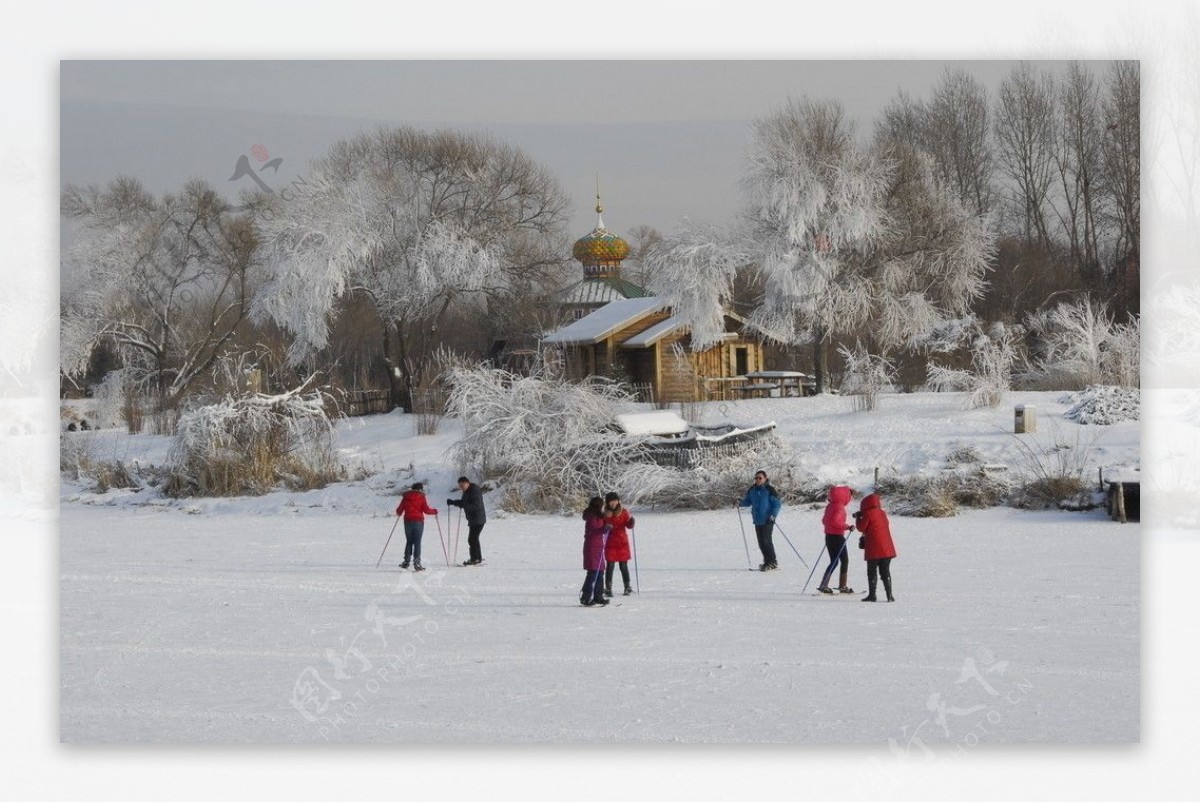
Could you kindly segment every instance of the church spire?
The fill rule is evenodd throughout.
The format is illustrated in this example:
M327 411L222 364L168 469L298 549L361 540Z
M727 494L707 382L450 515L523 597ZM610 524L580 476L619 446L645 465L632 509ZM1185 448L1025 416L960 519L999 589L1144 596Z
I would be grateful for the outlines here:
M598 216L597 230L604 230L605 228L602 216L603 208L601 201L600 191L599 187L598 172L596 175L596 205L595 210Z

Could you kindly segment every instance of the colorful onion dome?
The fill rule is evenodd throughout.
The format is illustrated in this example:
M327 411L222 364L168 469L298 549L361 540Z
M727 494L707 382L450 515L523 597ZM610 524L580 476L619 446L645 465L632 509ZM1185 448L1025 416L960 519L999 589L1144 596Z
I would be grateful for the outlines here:
M574 258L585 264L592 264L618 262L626 258L630 252L630 246L624 239L599 225L592 232L576 241L573 247L572 252Z
M603 208L600 200L599 189L597 185L596 205L595 209L598 216L597 226L592 232L576 241L572 250L573 257L583 264L587 275L606 275L611 271L619 269L620 262L630 254L630 246L624 239L606 229L602 216Z

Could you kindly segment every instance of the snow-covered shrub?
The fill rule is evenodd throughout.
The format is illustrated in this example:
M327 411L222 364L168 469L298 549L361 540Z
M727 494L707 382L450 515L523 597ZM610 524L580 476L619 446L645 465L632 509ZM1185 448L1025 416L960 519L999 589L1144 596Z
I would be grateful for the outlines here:
M97 493L104 493L113 488L138 488L143 485L137 474L136 468L132 469L119 460L103 460L98 457L98 451L92 433L86 432L66 433L60 438L60 473L73 481L90 483L90 490Z
M1006 473L988 471L979 466L973 466L960 470L946 471L936 475L915 475L899 477L881 477L875 489L884 499L884 507L894 514L918 517L946 517L956 515L960 507L977 508L989 508L1003 503L1012 493L1012 484Z
M1085 300L1072 304L1061 304L1049 310L1032 314L1026 318L1026 326L1037 337L1038 345L1030 365L1023 378L1034 387L1074 390L1101 384L1135 387L1140 384L1140 318L1125 324L1116 324L1104 304Z
M507 498L525 510L582 509L580 502L592 495L616 489L628 503L639 500L644 492L652 492L656 473L636 464L649 462L644 438L632 438L619 433L615 426L618 406L631 401L627 388L596 376L582 383L549 376L540 370L528 377L485 366L455 365L444 375L450 387L448 410L462 420L465 436L452 449L459 466L474 466L482 475L499 479L506 485ZM634 470L652 487L636 487L624 476Z
M97 427L113 426L124 423L130 435L141 431L142 423L140 412L142 408L131 382L128 369L116 369L106 374L100 384L95 387L93 394L96 404Z
M968 445L954 447L946 456L947 464L952 467L956 467L965 464L977 464L981 462L981 458L975 447Z
M971 366L969 370L953 369L931 363L927 369L927 379L929 386L938 391L959 390L970 392L969 407L973 409L998 406L1011 386L1013 365L1017 355L1016 342L1020 332L996 323L986 333L977 324L971 341Z
M261 494L280 486L293 490L317 488L343 478L343 472L335 457L332 442L333 427L325 408L329 399L322 391L304 395L297 391L274 396L255 395L243 398L228 398L221 402L189 410L180 419L170 455L171 473L166 492L174 496L223 496L245 494Z
M843 346L838 350L844 361L845 367L841 389L843 393L856 396L856 410L873 410L877 408L879 394L893 383L897 373L894 364L883 356L870 354L861 343L857 343L853 350Z
M689 470L665 468L654 477L653 493L643 492L642 502L680 509L710 510L727 507L743 497L756 471L764 469L785 503L792 504L824 498L826 487L807 475L801 477L783 457L785 453L783 441L772 432L735 450L717 450L703 458L699 466Z
M1012 502L1016 507L1031 508L1061 507L1068 509L1078 509L1090 506L1089 486L1083 477L1094 468L1095 445L1098 435L1085 441L1078 429L1073 438L1066 438L1057 427L1052 427L1049 438L1044 440L1035 435L1014 435L1015 449L1023 469L1023 481L1014 492Z
M1073 405L1062 417L1068 420L1087 425L1108 425L1124 421L1135 421L1140 419L1140 390L1135 387L1101 386L1090 386L1084 390L1070 395L1064 401Z

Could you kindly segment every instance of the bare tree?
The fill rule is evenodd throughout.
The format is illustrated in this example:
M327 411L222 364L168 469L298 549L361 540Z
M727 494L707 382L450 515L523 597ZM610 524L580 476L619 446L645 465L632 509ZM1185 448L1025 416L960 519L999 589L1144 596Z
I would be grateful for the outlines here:
M261 221L272 277L256 303L256 313L279 323L296 338L291 356L295 361L328 343L328 319L337 299L347 294L362 294L375 308L394 401L407 405L416 376L435 348L450 308L464 304L500 305L532 284L559 275L564 265L562 239L566 200L555 179L520 150L486 138L447 131L431 133L409 128L383 129L334 144L328 155L313 163L306 185L290 199L273 199L276 212Z
M1099 277L1101 260L1097 227L1101 197L1101 136L1099 87L1093 75L1080 62L1071 62L1059 92L1058 103L1056 147L1056 167L1061 193L1061 205L1056 211L1069 248L1069 256L1083 280L1093 285Z
M1137 61L1117 61L1110 65L1107 78L1107 93L1102 103L1104 130L1101 148L1104 171L1104 187L1109 198L1115 230L1115 254L1118 259L1140 254L1140 69Z
M947 69L925 110L921 143L933 157L937 175L944 185L953 189L959 199L977 214L986 215L992 211L994 158L990 137L989 106L986 88L966 71Z
M1019 230L1026 242L1049 249L1051 237L1046 218L1048 197L1054 180L1054 80L1048 75L1038 75L1028 63L1020 63L1002 82L998 95L998 107L994 125L1000 171L1008 180L1008 205L1011 213L1019 222Z
M246 217L232 214L226 202L203 181L190 181L180 193L155 198L134 179L118 178L106 188L69 186L62 194L61 213L80 224L79 240L68 252L63 278L61 355L63 374L76 375L86 370L91 354L104 343L114 346L135 385L156 397L161 411L175 409L181 399L209 371L245 320L254 287L256 235Z

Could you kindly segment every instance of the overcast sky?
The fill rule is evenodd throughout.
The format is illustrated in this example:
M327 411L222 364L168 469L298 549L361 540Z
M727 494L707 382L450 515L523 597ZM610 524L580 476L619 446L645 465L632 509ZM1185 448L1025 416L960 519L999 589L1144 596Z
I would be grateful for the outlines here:
M837 99L867 132L881 109L901 90L919 98L927 96L948 66L965 68L993 92L1014 62L851 61L64 61L61 66L61 183L105 183L120 173L138 177L153 191L173 190L190 177L202 177L231 196L256 186L249 176L230 182L238 158L260 144L271 159L282 158L277 174L270 169L258 176L276 190L305 171L308 160L323 154L334 140L385 123L482 131L514 144L556 174L574 204L571 233L579 236L593 228L595 180L598 173L608 227L620 233L642 223L668 231L684 216L719 222L729 217L739 205L738 184L750 123L795 95ZM1061 62L1038 62L1057 71Z

